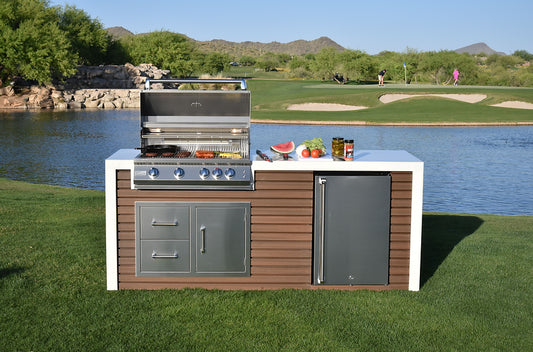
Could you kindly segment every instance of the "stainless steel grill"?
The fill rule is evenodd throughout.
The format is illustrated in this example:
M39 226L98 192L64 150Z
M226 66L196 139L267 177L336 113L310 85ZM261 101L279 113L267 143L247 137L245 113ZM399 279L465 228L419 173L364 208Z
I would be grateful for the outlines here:
M147 80L145 87L140 94L141 101L140 114L140 137L141 143L139 156L134 160L133 186L138 189L253 189L250 154L250 95L244 80L218 80ZM217 84L232 85L240 85L240 90L180 90L175 87L182 84L207 85ZM151 89L152 82L162 85L162 89Z

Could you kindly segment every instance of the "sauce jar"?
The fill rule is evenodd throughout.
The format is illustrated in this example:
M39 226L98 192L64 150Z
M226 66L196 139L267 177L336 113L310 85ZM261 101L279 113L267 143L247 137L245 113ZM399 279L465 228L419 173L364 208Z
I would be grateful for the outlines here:
M352 161L354 157L354 141L352 140L345 140L344 143L344 159L347 161Z
M344 155L344 139L341 137L334 137L332 141L332 156L341 157L345 156Z

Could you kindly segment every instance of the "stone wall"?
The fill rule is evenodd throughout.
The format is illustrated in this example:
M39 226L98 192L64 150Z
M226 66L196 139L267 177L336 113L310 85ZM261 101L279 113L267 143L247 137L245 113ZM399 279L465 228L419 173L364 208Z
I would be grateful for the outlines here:
M9 109L74 109L93 108L108 109L139 108L139 92L143 87L147 78L156 79L164 79L171 78L168 70L161 70L150 64L142 64L138 66L125 65L89 66L80 66L77 73L63 82L55 82L51 85L19 87L7 86L0 89L0 108Z

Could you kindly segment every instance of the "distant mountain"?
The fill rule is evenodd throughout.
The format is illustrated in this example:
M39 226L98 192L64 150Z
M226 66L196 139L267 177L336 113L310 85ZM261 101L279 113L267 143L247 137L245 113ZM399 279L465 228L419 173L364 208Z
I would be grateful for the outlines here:
M114 40L117 40L123 37L129 36L133 36L134 34L130 31L122 27L118 26L114 27L111 27L104 29L109 33L107 34L111 35Z
M209 41L197 41L200 50L208 52L216 51L238 56L248 55L255 56L268 52L277 53L284 53L294 55L303 55L311 53L316 54L322 49L328 47L332 47L340 52L346 50L328 37L321 37L317 39L309 41L305 40L298 40L287 43L274 42L266 43L247 41L238 43L217 39Z
M506 55L506 54L502 52L498 52L489 47L486 43L481 42L457 49L454 51L458 53L462 53L477 54L484 53L488 55L496 54L501 55Z

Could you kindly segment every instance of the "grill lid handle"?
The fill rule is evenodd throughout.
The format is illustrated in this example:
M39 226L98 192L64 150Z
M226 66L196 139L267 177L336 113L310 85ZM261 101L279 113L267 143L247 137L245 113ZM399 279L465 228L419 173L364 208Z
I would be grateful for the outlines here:
M147 78L145 82L145 89L150 91L150 83L188 83L195 84L210 83L214 84L215 83L219 83L223 84L228 83L241 84L241 90L247 90L247 85L245 79L187 79L151 79Z

